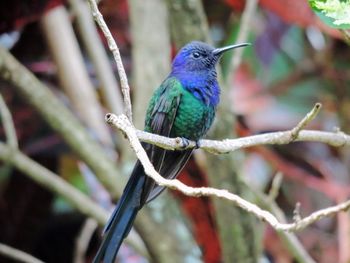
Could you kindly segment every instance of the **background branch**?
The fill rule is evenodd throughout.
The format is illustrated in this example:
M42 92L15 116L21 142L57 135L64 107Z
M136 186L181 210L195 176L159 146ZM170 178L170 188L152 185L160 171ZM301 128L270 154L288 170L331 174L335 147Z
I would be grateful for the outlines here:
M92 170L113 197L119 197L123 189L123 185L117 182L123 179L119 173L120 169L117 168L112 160L97 142L92 139L85 129L74 116L52 92L6 50L0 47L0 76L5 80L12 84L14 89L30 104L38 111L52 128L61 135L74 152L78 154L81 158ZM135 227L144 232L151 233L158 231L157 240L164 245L160 246L154 240L152 234L143 234L142 238L145 243L152 258L152 262L164 262L168 254L167 251L177 251L177 243L167 235L167 231L160 226L155 221L151 219L149 213L145 211L139 216L135 222ZM142 229L144 225L147 225L147 229Z
M82 0L70 0L69 2L76 17L76 21L78 28L79 35L81 36L83 43L94 66L104 100L108 109L116 114L121 114L123 111L123 102L118 83L115 77L109 60L97 30L87 2Z
M53 57L57 70L58 77L62 88L63 88L77 114L84 124L93 132L100 142L104 145L112 148L113 144L111 136L107 128L102 121L103 112L99 102L94 88L90 79L86 68L84 64L84 59L79 46L78 41L74 33L68 12L64 6L59 6L45 13L41 20L41 25L45 35L50 52Z
M3 161L12 165L17 169L27 175L36 182L55 193L60 195L70 202L73 206L84 214L94 218L102 225L107 221L109 213L89 198L84 194L52 172L51 171L32 160L24 154L17 150L11 148L5 144L0 142L0 159Z
M76 263L84 263L87 250L93 234L96 230L98 226L97 221L91 218L87 218L83 224L79 233L75 241L75 246L73 262Z
M0 254L17 261L15 262L34 263L44 263L44 262L34 257L33 256L22 251L14 248L7 245L3 244L0 243Z
M14 148L18 148L18 142L15 128L13 120L10 112L6 104L2 95L0 93L0 111L1 121L4 128L6 138L6 142L10 147Z
M296 259L300 263L316 263L313 259L308 253L300 242L297 237L294 233L290 233L283 231L277 231L277 233L282 239L286 244L288 249L291 253ZM275 215L278 220L282 223L286 223L287 219L282 211L277 205L270 194L267 196L258 190L256 189L252 189L252 193L256 196L259 204L264 207L273 214ZM281 178L281 174L277 174L275 178ZM280 179L275 180L279 181Z
M122 186L115 182L118 175L118 170L112 162L110 158L98 143L92 139L85 129L76 118L50 90L41 82L26 68L19 62L6 50L0 46L0 76L5 80L12 84L14 89L20 93L25 99L29 103L39 112L52 128L60 134L71 148L83 159L113 196L119 196L122 191Z
M105 225L110 215L110 213L100 206L79 190L78 190L73 186L68 183L56 174L34 161L18 150L13 149L5 144L0 142L0 160L10 164L17 169L31 178L31 179L45 188L61 196L69 202L74 207L83 214L95 219L100 225ZM147 255L146 250L138 245L139 242L134 241L128 237L127 242L143 255Z

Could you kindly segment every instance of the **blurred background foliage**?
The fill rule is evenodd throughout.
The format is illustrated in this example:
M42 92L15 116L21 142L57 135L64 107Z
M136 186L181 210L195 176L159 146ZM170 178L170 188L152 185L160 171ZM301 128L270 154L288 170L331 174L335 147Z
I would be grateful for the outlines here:
M317 101L322 103L324 109L308 128L329 131L339 130L350 134L350 55L348 42L350 5L348 1L312 1L300 0L260 0L251 21L247 42L253 43L252 47L244 49L242 63L233 73L230 69L233 54L224 55L220 66L225 84L221 95L231 103L230 115L237 120L232 127L223 127L239 136L292 129ZM290 221L297 201L301 203L301 216L348 199L350 192L349 168L350 152L348 148L335 148L319 143L299 142L284 146L253 147L233 154L239 161L235 172L250 189L251 193L245 193L251 201L260 202L253 192L268 193L276 173L283 173L283 180L276 202ZM53 10L64 7L68 11L70 23L83 56L84 69L87 73L98 103L94 106L81 99L82 108L99 107L98 112L113 111L103 94L101 81L78 29L77 12L74 8L74 1L48 0L23 1L17 0L5 0L0 3L0 45L6 48L52 90L55 94L83 123L91 136L97 140L117 163L122 176L117 182L122 185L133 166L134 158L127 150L127 141L108 130L111 140L107 140L98 126L90 125L62 85L55 57L59 56L68 63L71 58L64 52L54 54L47 41L48 28L44 21ZM25 251L47 262L90 262L98 246L100 230L96 229L84 255L78 260L73 256L77 249L75 243L86 218L61 197L53 194L29 179L22 173L3 163L0 172L0 241ZM158 9L154 15L169 20L172 5L192 4L199 1L149 1L104 0L98 5L117 41L131 85L132 96L140 109L135 117L139 129L143 120L142 112L149 98L147 83L152 83L151 90L164 78L177 47L168 23L162 28L155 24L150 26L155 30L149 36L157 35L159 29L167 38L156 40L163 45L159 48L156 41L145 38L136 43L138 23L131 26L135 18L130 18L130 5L145 10L149 4ZM17 93L9 83L0 80L0 91L12 114L21 151L63 178L107 209L112 206L109 195L88 167L71 149L58 133L47 124L26 100ZM228 262L223 242L227 242L219 233L215 218L216 211L210 198L189 198L175 192L170 199L166 194L150 206L155 222L172 228L179 237L183 262ZM350 218L348 212L321 221L296 234L304 248L316 262L350 262ZM236 42L245 0L204 0L200 3L206 16L210 38L216 47ZM257 242L258 258L230 262L309 262L298 257L272 228L258 222L259 227L253 237L245 237L245 242ZM208 185L205 156L200 150L180 176L181 180L191 185L199 186ZM159 68L148 69L152 63L137 61L135 48L152 43L153 51L147 55L160 60ZM146 262L130 246L124 245L118 260L122 262ZM149 71L151 76L140 83L137 79L136 66L141 71ZM108 53L111 70L116 71L112 56ZM99 40L106 48L106 41L100 32ZM5 142L5 132L0 129L1 140ZM213 132L207 137L221 140ZM0 262L12 262L1 255ZM66 35L59 35L64 41ZM221 157L215 156L220 163ZM340 12L339 5L344 5Z

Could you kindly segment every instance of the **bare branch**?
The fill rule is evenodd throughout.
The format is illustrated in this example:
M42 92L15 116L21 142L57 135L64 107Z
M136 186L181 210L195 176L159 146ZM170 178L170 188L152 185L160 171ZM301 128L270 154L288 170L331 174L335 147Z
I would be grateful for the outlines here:
M110 114L106 116L108 123L112 123L124 132L128 138L132 147L143 166L147 175L151 177L157 184L166 187L177 190L189 196L214 196L231 201L236 205L246 211L253 214L258 218L265 221L278 231L296 231L304 228L322 218L333 215L341 211L347 211L350 207L350 200L347 201L338 205L323 209L315 212L308 216L290 224L279 223L275 216L269 212L260 208L256 205L247 201L240 197L223 189L216 189L208 187L194 188L186 185L176 179L170 180L163 178L154 168L140 142L133 126L125 115L115 116Z
M27 253L9 246L4 244L0 243L0 254L17 261L16 262L35 263L44 263L44 262L38 259Z
M328 132L312 130L303 130L299 131L297 138L293 139L292 134L292 130L281 132L274 132L250 136L235 139L211 140L202 139L198 143L201 149L217 154L226 153L240 149L261 145L278 144L288 144L293 141L298 141L321 142L335 147L350 146L350 136L342 132ZM137 137L142 141L170 150L178 150L196 147L196 142L192 141L185 145L180 138L170 138L146 132L140 130L136 130ZM113 114L109 113L106 121L111 125L118 127L115 122L119 117Z
M97 5L95 0L89 0L91 11L92 9L92 14L95 20L98 24L101 29L107 40L110 51L112 52L116 63L120 79L122 92L124 97L124 105L126 114L131 122L132 120L132 112L130 94L130 90L127 77L122 61L119 49L111 33L104 20L102 15L98 9Z

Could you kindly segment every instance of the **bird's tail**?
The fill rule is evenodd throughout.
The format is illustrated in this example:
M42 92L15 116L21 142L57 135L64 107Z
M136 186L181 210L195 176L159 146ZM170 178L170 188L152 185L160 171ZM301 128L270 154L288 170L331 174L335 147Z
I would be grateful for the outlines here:
M100 263L101 261L104 263L113 263L120 247L124 239L130 231L136 216L143 203L141 199L143 187L145 182L146 176L141 165L136 165L121 198L120 199L110 219L105 228L103 241L92 263Z

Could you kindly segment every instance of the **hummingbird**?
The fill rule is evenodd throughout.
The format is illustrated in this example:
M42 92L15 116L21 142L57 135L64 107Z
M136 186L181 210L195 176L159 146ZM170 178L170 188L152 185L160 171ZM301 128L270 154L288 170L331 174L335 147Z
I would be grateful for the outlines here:
M146 114L145 123L145 131L168 137L179 137L186 141L190 140L198 142L207 133L213 122L220 97L220 89L217 78L217 72L215 67L223 53L229 50L250 45L249 43L244 43L215 48L205 43L197 41L193 41L182 47L173 60L171 72L154 93L150 100ZM103 240L93 262L113 263L124 239L129 233L138 212L144 205L154 199L163 191L164 187L158 185L149 177L145 173L141 163L137 161L121 197L118 202L104 230ZM174 179L186 164L194 149L188 149L171 151L163 149L154 145L143 143L144 148L155 169L164 177L168 179Z

